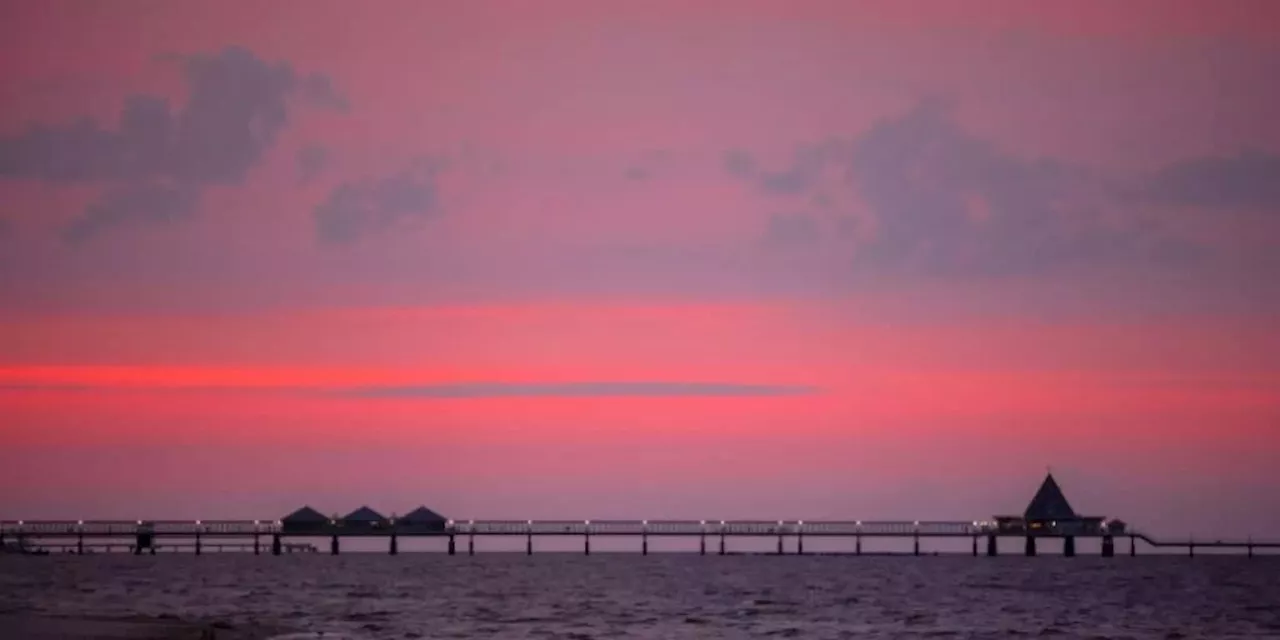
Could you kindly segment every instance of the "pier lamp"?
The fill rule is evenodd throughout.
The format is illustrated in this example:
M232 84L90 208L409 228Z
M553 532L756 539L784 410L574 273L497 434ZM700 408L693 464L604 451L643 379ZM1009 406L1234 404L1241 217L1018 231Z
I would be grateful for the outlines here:
M584 520L584 525L589 526L590 524L590 520Z
M724 520L720 520L720 523L719 523L721 527L725 526L725 522Z
M798 526L802 526L804 525L804 521L802 520L797 521L797 523Z
M862 522L859 520L855 522L855 526L857 527L861 527L862 526Z
M83 526L84 522L83 520L78 520L77 522L77 526Z
M700 525L704 527L706 526L706 522L707 521L703 520L701 522L700 520ZM724 522L720 523L723 524L723 523Z

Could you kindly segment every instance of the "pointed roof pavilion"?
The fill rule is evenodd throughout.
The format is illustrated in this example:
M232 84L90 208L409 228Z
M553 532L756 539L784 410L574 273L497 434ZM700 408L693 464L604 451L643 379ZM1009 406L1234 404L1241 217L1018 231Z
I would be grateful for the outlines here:
M436 523L448 521L445 517L424 506L420 506L399 519L401 522L410 523Z
M1078 517L1064 495L1060 487L1050 472L1027 507L1023 517L1027 520L1070 520Z
M282 523L304 523L308 524L321 523L327 523L330 519L309 506L304 506L280 519Z
M381 522L385 520L383 516L367 506L362 506L344 517L343 520L347 522L359 522L364 523Z

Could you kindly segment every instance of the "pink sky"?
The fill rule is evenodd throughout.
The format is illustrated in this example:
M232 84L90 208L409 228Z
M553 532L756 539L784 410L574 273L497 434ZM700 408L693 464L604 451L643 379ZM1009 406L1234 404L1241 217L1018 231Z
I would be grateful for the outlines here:
M0 9L0 474L0 518L275 517L303 503L338 512L366 503L391 513L425 503L453 517L978 518L1020 510L1050 466L1079 510L1124 518L1156 535L1264 535L1280 526L1275 459L1280 453L1280 143L1279 12L1272 2L795 2L384 2L358 8L347 2L14 2Z

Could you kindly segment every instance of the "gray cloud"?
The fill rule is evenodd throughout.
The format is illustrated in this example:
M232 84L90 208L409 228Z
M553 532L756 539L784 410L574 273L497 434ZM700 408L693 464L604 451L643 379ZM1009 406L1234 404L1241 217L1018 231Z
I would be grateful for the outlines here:
M997 275L1018 274L1113 259L1186 257L1191 249L1161 235L1153 224L1135 220L1122 225L1103 222L1102 210L1109 200L1107 184L1083 169L1047 160L1022 158L1008 154L958 128L942 103L925 102L903 115L881 121L850 143L832 141L799 150L790 166L779 172L746 171L756 163L738 155L729 172L750 178L757 187L778 195L809 193L823 173L833 168L840 172L876 216L875 234L852 254L853 265L862 270L965 275ZM765 235L771 238L783 233L821 239L822 234L803 228L797 220L772 219Z
M333 189L326 200L313 210L313 219L319 240L331 244L352 244L370 234L385 231L403 222L435 214L438 208L433 169L416 169L376 179L342 183Z
M114 130L87 118L63 126L32 125L16 137L0 138L0 176L36 178L62 182L110 181L127 184L163 181L179 184L181 190L241 183L272 146L288 121L290 98L299 93L314 106L346 107L325 76L313 75L301 80L288 64L265 62L244 48L229 47L213 55L169 56L180 64L190 93L179 110L162 97L136 94L125 102ZM114 192L85 212L86 219L71 223L74 227L87 225L99 233L113 223L153 219L158 216L101 213L125 205L161 210L171 206L172 202L143 203L145 194L171 197L165 190L147 186L127 187L129 199Z
M804 248L812 246L821 240L822 230L820 224L813 216L802 213L792 214L775 214L770 217L766 230L764 239L766 244L781 248Z
M1143 195L1158 202L1218 209L1280 208L1280 155L1254 150L1246 150L1234 156L1223 156L1196 158L1172 164L1157 172L1142 190Z
M299 181L304 184L309 182L325 170L329 161L329 153L325 147L313 144L308 144L297 151L295 160L299 175Z
M81 216L63 230L64 239L74 243L87 241L105 230L127 225L148 224L170 224L191 214L194 210L198 197L196 189L188 184L133 183L109 190L100 201L89 205Z
M342 394L368 398L479 398L502 397L760 397L797 395L817 392L815 388L799 386L757 385L729 383L643 382L578 382L556 383L498 383L494 382L393 387L368 387L346 390Z
M307 387L243 387L225 386L203 387L149 387L144 390L148 393L220 392L225 393L281 393L381 399L418 399L545 397L603 398L614 397L772 397L802 395L817 393L819 389L807 386L766 385L714 382L710 383L655 381L609 382L584 381L556 383L520 383L486 382L397 386L374 385L333 390ZM139 392L140 388L101 386L86 384L19 383L0 384L0 393L39 390L82 392L115 391L125 393Z

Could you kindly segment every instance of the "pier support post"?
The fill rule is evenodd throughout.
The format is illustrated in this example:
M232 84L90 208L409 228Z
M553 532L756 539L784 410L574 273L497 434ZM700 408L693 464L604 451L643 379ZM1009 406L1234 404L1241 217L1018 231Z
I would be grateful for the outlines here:
M331 538L330 551L331 549L331 555L339 555L340 551L340 544L338 535L334 534Z
M918 533L913 536L913 556L920 556L920 539Z
M195 535L195 546L194 551L195 555L202 555L202 535L200 531L197 531Z
M1195 544L1193 541L1189 543L1188 547L1189 557L1195 557Z
M797 532L797 555L805 555L804 546L804 537L803 532Z
M272 555L277 556L282 555L282 541L281 534L277 532L272 534Z
M389 555L398 555L398 538L395 532L392 532L390 536L389 545Z
M533 537L531 532L527 533L526 548L526 555L533 556Z
M987 548L986 555L989 557L994 557L998 556L998 538L993 534L989 534L987 537Z
M1130 536L1130 556L1132 557L1136 556L1136 536Z
M862 556L862 536L858 534L855 538L856 542L855 543L855 555Z
M474 534L469 534L468 539L468 556L475 556L475 539Z
M700 555L705 556L707 548L706 541L706 536L703 532L700 536Z
M648 538L647 533L642 535L642 555L648 556ZM704 551L705 554L705 548Z
M1025 544L1025 556L1032 557L1037 555L1036 538L1032 536L1027 536Z
M719 555L722 556L726 555L726 537L723 531L720 533L719 544Z
M83 531L79 531L77 538L77 555L84 555L84 536Z
M254 543L253 547L254 551L254 555L260 555L261 551L260 542L260 536L257 532L254 535Z
M1074 536L1065 536L1063 544L1063 553L1064 557L1075 557L1076 553L1075 540Z
M777 538L777 555L784 555L784 541L783 536L780 532Z
M1102 546L1102 556L1108 558L1114 557L1114 538L1108 535L1103 537Z
M972 539L972 556L976 558L979 554L978 545L978 537L974 536Z
M450 556L456 555L456 546L455 535L452 533L449 534L447 552Z
M589 533L584 535L584 555L588 556L591 555L590 535Z
M1247 557L1252 558L1254 555L1254 545L1250 539L1247 544Z

